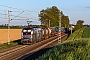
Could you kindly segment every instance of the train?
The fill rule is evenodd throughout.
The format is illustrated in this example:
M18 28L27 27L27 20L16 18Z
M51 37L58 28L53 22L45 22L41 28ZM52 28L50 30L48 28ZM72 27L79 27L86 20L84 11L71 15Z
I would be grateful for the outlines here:
M61 31L59 27L56 27L44 28L31 27L27 27L22 29L21 39L21 43L24 44L33 44L33 43L41 41L49 38L55 36L59 35L57 34L61 32L61 34L64 34L68 32L69 30L69 28L65 28L63 27L62 26Z

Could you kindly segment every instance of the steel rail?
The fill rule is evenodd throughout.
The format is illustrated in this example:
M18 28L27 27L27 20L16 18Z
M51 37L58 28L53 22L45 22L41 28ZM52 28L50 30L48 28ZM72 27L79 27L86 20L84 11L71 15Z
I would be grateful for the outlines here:
M58 41L58 37L56 36L51 38L50 38L46 40L44 40L40 42L30 45L24 45L20 47L15 48L7 51L1 52L0 53L0 59L3 60L8 60L6 59L12 60L16 60L22 56L27 54L32 53L39 50L52 43L56 41L57 39ZM62 37L66 36L67 35L62 35Z

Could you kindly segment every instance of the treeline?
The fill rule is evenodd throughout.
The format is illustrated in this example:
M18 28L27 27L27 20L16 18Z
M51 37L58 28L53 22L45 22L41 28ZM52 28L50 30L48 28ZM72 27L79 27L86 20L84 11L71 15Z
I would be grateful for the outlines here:
M10 25L10 29L20 29L24 27L27 27L25 26L18 25L16 26L12 25L11 27ZM1 26L0 24L0 29L8 29L8 24L2 24Z
M20 29L24 27L25 26L10 26L10 29ZM0 29L8 29L8 26L1 26L0 24Z
M45 28L45 26L41 25L30 25L28 26L10 26L10 29L21 29L27 27L36 27ZM8 25L0 25L0 29L8 29Z

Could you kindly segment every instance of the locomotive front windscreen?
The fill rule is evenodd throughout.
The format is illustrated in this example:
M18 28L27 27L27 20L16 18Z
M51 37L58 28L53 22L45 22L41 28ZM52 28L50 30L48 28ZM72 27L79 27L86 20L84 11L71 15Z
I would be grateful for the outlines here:
M30 34L31 34L31 29L29 28L24 28L22 32L23 32L23 35Z

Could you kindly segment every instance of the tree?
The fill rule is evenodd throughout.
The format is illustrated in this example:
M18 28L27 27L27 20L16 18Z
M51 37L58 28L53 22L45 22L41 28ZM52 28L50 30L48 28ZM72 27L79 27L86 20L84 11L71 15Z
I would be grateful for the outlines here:
M64 27L69 25L69 20L68 16L65 16L62 11L60 12L60 10L55 6L50 7L52 8L48 8L44 10L44 9L40 11L40 14L38 14L39 18L39 22L40 21L42 25L44 25L48 27L49 25L49 19L50 21L50 25L51 27L58 26L59 26L59 22L58 22L60 18L59 17L60 13L59 15L59 11L61 14L62 15L61 22L61 26Z
M62 16L61 21L62 27L69 27L69 17L67 16Z
M75 27L75 30L82 28L83 26L84 21L82 20L78 20Z
M48 27L49 23L49 19L51 24L49 25L51 26L55 26L56 25L57 26L58 25L59 15L59 9L55 6L50 7L52 8L47 8L45 11L44 9L40 11L39 17L39 21L42 22L40 23ZM54 23L53 24L53 22L54 22Z

